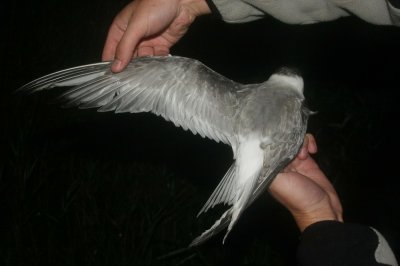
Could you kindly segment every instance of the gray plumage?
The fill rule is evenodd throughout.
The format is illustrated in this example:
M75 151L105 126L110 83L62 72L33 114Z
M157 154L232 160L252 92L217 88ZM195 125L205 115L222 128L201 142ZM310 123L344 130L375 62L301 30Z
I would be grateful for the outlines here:
M259 84L241 84L226 78L210 69L195 59L173 56L166 57L143 57L134 59L122 73L111 73L109 61L67 69L42 77L23 86L20 90L33 92L63 86L73 86L69 90L62 94L61 98L66 100L68 105L83 108L96 108L100 111L131 112L151 112L162 117L187 130L200 135L231 146L234 154L234 162L199 213L200 214L222 202L230 206L213 226L193 241L191 245L197 245L228 226L224 240L242 213L266 188L277 174L295 157L302 145L307 126L309 111L304 107L303 84L302 78L290 69L284 68L270 76L268 80Z

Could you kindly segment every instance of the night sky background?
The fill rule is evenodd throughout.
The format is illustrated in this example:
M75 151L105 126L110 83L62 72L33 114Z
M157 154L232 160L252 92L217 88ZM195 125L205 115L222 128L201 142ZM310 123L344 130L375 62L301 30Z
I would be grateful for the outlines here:
M98 113L94 110L64 109L48 102L58 91L27 96L13 93L18 87L38 77L65 68L100 61L103 44L112 19L128 1L63 1L3 1L0 5L1 34L0 125L0 265L294 265L296 248L300 234L289 213L266 193L247 210L223 246L221 234L198 248L187 250L183 249L218 217L212 214L197 219L196 215L232 162L230 147L191 134L151 114L126 114ZM305 83L305 95L310 109L319 112L310 118L308 131L316 137L319 149L316 159L336 188L343 204L345 221L373 226L385 236L398 258L400 253L399 192L398 150L399 96L400 28L371 25L355 17L344 18L336 21L304 26L286 25L269 17L252 23L231 25L209 16L197 19L187 34L172 50L172 54L196 58L218 72L236 81L245 83L262 82L280 66L294 66L302 72Z

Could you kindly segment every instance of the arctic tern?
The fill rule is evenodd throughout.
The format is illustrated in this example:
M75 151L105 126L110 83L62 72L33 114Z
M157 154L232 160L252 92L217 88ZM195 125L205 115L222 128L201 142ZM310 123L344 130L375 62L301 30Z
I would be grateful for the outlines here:
M275 177L297 154L303 143L310 111L304 106L303 79L296 72L288 68L281 68L270 76L265 82L257 84L240 84L221 75L194 59L176 56L155 56L134 58L123 72L115 73L110 71L111 62L104 62L79 66L59 71L37 79L21 87L22 91L34 92L59 87L71 87L59 97L66 101L67 105L82 108L98 108L98 111L131 112L151 112L193 133L230 145L234 156L234 161L231 166L199 213L203 213L218 204L224 203L230 205L217 221L189 245L194 246L203 242L228 226L223 242L245 209L265 190Z

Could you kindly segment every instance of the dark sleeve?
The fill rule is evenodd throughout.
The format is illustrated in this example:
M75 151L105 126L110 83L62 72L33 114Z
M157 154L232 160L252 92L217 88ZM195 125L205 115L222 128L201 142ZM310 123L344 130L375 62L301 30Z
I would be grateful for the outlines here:
M211 11L213 16L219 19L222 19L222 17L219 11L216 6L212 0L205 0ZM400 1L400 0L397 0L399 1Z
M394 7L396 8L400 8L400 0L389 0L390 4Z
M299 264L303 266L322 265L329 265L333 266L340 265L364 265L368 266L377 265L398 265L390 248L385 240L387 247L382 247L380 240L381 235L371 228L363 225L347 223L342 223L334 221L322 221L314 224L305 229L301 237L297 253L297 260ZM381 248L387 249L392 254L393 258L385 258L381 259L376 257L380 252ZM394 263L386 264L381 261L394 261Z

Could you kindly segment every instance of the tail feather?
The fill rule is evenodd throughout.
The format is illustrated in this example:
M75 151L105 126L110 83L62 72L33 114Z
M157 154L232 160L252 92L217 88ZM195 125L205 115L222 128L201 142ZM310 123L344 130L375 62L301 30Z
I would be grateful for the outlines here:
M190 247L198 246L199 245L226 228L231 220L231 216L232 208L230 208L230 209L224 212L220 219L217 220L212 227L205 231L199 236L193 240L189 246Z
M239 193L236 196L236 200L237 200L233 206L223 213L221 217L207 230L200 235L200 236L193 240L190 246L197 246L218 233L227 227L227 231L223 239L223 244L233 227L237 222L239 218L248 205L249 200L256 183L260 170L257 170L245 185L241 188ZM224 181L222 179L221 183Z
M209 209L220 203L226 203L231 204L236 191L235 182L236 168L235 163L233 163L225 175L222 179L217 187L207 201L200 211L197 216L204 212L204 213Z

